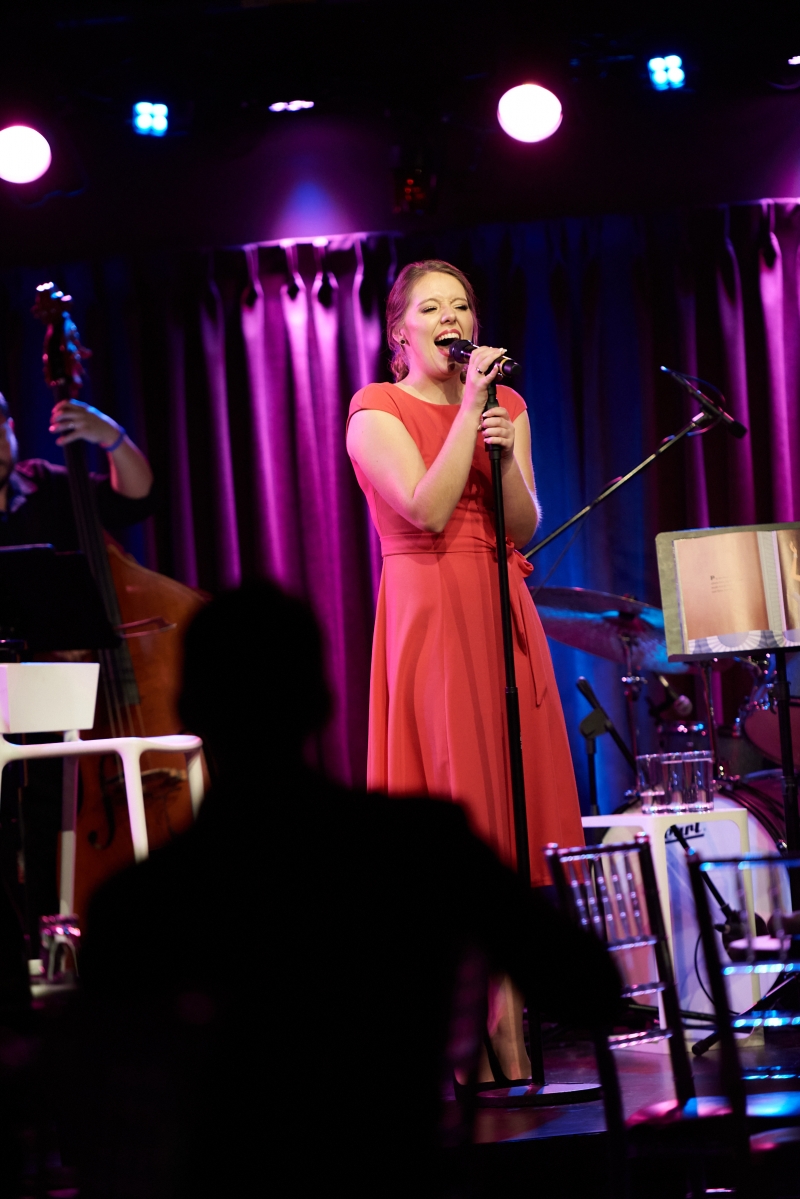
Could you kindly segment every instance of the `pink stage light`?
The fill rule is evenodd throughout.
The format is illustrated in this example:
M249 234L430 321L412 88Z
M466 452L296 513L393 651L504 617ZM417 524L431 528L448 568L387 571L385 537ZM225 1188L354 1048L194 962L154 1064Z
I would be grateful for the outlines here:
M36 130L23 125L13 125L0 131L0 178L11 183L20 184L31 182L41 177L48 169L52 160L50 147L46 139Z
M504 93L498 104L497 116L499 123L505 132L514 139L528 143L538 142L551 136L562 123L562 104L552 92L538 85L527 83L515 87Z

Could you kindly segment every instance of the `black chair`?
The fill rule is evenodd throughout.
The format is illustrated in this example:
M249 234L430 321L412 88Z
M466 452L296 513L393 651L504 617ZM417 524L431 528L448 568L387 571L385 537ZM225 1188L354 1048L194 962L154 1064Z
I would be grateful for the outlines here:
M620 967L626 998L655 993L661 998L662 1027L643 1033L613 1034L610 1029L595 1035L595 1050L602 1087L608 1139L611 1192L616 1197L627 1197L636 1178L644 1177L652 1162L661 1161L663 1178L672 1173L676 1196L698 1198L706 1194L705 1169L710 1158L735 1158L737 1141L731 1106L722 1099L697 1098L685 1042L678 997L648 838L641 834L631 843L563 849L552 843L544 850L561 905L574 921L603 940ZM645 1040L668 1038L675 1099L641 1108L626 1119L613 1051Z
M800 1194L800 1080L794 1072L772 1067L742 1069L735 1033L762 1027L778 1033L800 1027L800 937L786 930L793 921L784 917L790 905L790 873L800 870L800 858L750 855L704 862L693 850L687 855L693 895L715 1015L720 1049L720 1079L734 1125L739 1173L755 1194ZM708 879L713 875L716 891L727 892L725 899L741 917L740 935L726 941L727 961L723 961L709 903ZM763 998L747 1011L732 1014L725 979L740 975L771 978L775 982ZM763 918L768 915L768 933L757 934L754 897L757 893Z

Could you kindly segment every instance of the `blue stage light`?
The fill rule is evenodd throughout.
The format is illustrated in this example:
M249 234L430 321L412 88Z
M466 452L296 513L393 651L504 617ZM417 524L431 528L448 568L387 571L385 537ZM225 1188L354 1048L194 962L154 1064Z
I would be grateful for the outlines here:
M134 104L133 109L133 125L136 132L140 134L161 137L166 133L168 128L168 105L161 103L154 103L141 101Z
M685 85L685 74L682 61L679 55L666 55L668 56L651 58L648 63L651 84L657 90L679 89Z

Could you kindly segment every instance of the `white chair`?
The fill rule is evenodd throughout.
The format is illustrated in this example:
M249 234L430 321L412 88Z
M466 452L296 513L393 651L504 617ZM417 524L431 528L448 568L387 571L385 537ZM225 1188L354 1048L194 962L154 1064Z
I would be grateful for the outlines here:
M115 737L82 741L78 731L93 728L100 665L93 663L0 663L0 773L12 761L61 757L65 759L63 796L59 902L61 915L73 911L76 847L78 759L82 756L115 753L121 757L135 860L143 861L149 854L140 761L142 754L149 751L185 754L193 815L197 814L204 792L200 737L181 734L151 737ZM29 734L62 731L63 741L21 745L6 740L6 734Z

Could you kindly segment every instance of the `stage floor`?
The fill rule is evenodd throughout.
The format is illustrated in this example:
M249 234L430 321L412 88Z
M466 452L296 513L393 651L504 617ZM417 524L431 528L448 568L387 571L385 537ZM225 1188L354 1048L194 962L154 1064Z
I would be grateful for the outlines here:
M605 1125L602 1100L553 1108L478 1109L474 1146L470 1152L470 1194L476 1199L495 1199L499 1190L522 1188L533 1195L557 1194L562 1199L609 1199L605 1143ZM674 1098L668 1053L628 1049L615 1052L626 1116L645 1106ZM547 1082L590 1082L598 1080L591 1044L579 1043L544 1050ZM685 1199L685 1181L681 1168L673 1172L662 1161L655 1176L649 1164L633 1171L631 1199ZM744 1072L772 1066L800 1076L800 1046L762 1045L739 1046ZM718 1051L713 1049L701 1058L690 1057L698 1094L718 1095ZM800 1199L800 1179L781 1192L782 1199ZM800 1088L800 1077L780 1084L787 1089ZM708 1183L729 1185L731 1180L725 1177Z
M570 1137L604 1133L605 1127L602 1100L550 1108L478 1109L475 1142L483 1144L533 1140L552 1137ZM664 1043L664 1052L641 1049L616 1050L615 1054L626 1116L645 1106L674 1098L669 1057ZM595 1082L598 1076L591 1044L579 1043L545 1050L545 1069L548 1083ZM800 1045L786 1048L772 1044L756 1046L740 1046L740 1056L744 1070L778 1066L798 1075L797 1081L787 1081L786 1089L800 1089ZM698 1093L702 1095L719 1094L718 1075L718 1050L712 1049L700 1058L690 1055L690 1061Z

